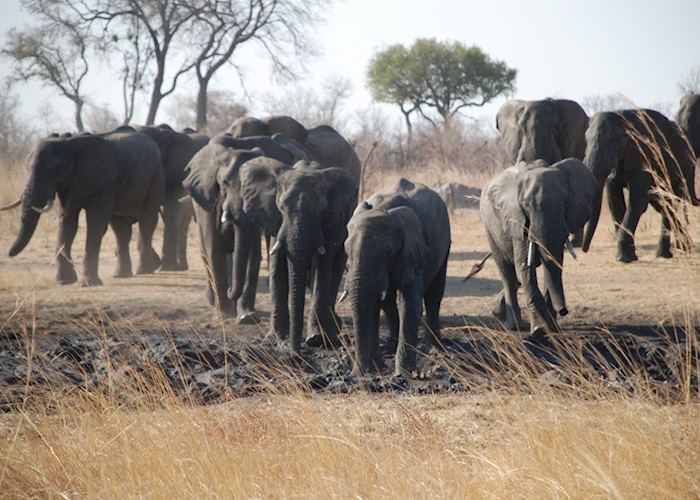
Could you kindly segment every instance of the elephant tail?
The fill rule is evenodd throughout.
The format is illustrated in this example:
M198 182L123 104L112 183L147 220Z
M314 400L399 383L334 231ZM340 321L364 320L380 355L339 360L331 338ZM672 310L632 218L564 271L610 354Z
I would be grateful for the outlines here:
M469 273L461 282L465 282L480 272L483 268L487 260L492 256L491 252L487 253L481 260L473 265Z

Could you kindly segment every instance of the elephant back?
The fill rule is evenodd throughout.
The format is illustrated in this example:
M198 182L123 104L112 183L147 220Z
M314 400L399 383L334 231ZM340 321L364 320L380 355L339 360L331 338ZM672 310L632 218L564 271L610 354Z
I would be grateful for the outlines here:
M255 136L262 136L269 135L267 124L261 120L253 117L245 116L246 117L241 117L234 121L227 131L232 136L237 138Z
M361 173L361 163L351 144L331 126L326 125L322 125L309 130L307 139L304 144L310 153L312 158L324 167L338 167L343 169L350 173L357 182L359 182Z
M306 128L296 120L290 116L284 115L280 115L276 116L272 116L264 120L267 126L267 135L272 136L276 134L282 134L291 139L301 144L305 143L308 135Z

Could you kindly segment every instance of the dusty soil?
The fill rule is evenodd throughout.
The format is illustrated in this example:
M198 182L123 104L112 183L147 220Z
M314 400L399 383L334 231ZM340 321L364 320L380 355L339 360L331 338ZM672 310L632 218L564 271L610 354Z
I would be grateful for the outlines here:
M158 366L176 391L202 401L217 401L229 394L247 394L281 388L283 380L324 392L348 392L363 387L379 391L437 392L469 390L488 383L504 339L522 340L502 330L489 314L501 286L494 263L488 262L481 273L465 283L461 279L489 249L478 212L470 211L452 215L453 245L448 270L448 283L441 313L446 353L423 356L418 375L409 381L391 378L392 346L382 343L387 368L382 375L358 381L351 376L348 349L328 350L306 348L303 361L290 357L284 347L266 335L270 308L265 262L260 277L257 307L263 322L258 325L236 325L233 320L221 320L207 304L204 294L204 274L194 225L190 232L190 269L185 272L164 272L125 279L110 278L115 265L113 235L108 232L103 243L99 272L105 286L87 289L76 285L60 286L54 282L53 248L56 235L55 214L43 217L35 236L23 253L12 259L5 255L14 237L16 226L12 213L0 215L0 343L0 405L7 410L19 401L28 386L54 388L56 383L79 387L100 385L117 376L128 378ZM610 377L610 369L624 363L638 368L662 383L674 382L672 353L682 354L685 328L698 328L700 316L700 210L691 209L690 217L696 252L666 260L654 258L660 218L651 210L643 217L637 236L639 262L624 265L614 260L614 237L609 215L604 212L591 251L574 261L567 255L564 276L570 314L561 320L561 339L580 342L586 362L602 376ZM550 346L525 345L526 352L562 376L568 362ZM79 271L85 233L83 220L72 252ZM348 304L340 304L339 311L349 335L351 323ZM156 236L156 248L161 247L160 230ZM27 378L29 365L35 374Z

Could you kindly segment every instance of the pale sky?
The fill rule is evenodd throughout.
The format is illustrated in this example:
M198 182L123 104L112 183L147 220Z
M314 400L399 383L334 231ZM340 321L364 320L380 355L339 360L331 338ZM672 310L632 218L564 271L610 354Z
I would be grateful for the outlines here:
M502 60L518 70L516 97L526 99L564 97L579 100L594 94L621 93L641 107L666 102L675 108L680 97L677 83L694 66L700 66L700 0L594 0L578 1L556 0L431 0L340 0L328 11L326 23L319 28L316 39L322 51L322 58L311 66L305 84L315 85L332 74L352 81L353 94L349 104L350 111L368 107L372 102L365 86L366 67L374 52L394 43L409 45L418 37L427 37L478 45L493 58ZM63 120L69 129L72 122L72 105L51 91L36 85L28 85L18 90L24 114L35 120ZM89 100L97 104L108 104L120 117L121 103L119 87L105 64L88 89ZM267 63L258 63L249 53L246 58L247 86L253 102L243 102L253 111L260 108L259 99L271 90ZM27 15L19 12L19 0L2 0L3 12L0 21L0 32L27 22ZM239 91L239 80L232 71L220 74L210 88ZM472 114L477 116L492 117L503 99ZM184 81L179 94L194 94L197 86L191 81ZM157 121L167 120L168 97L161 105ZM145 102L136 113L135 122L143 121L147 112ZM6 76L11 66L4 61L0 63L0 76ZM55 113L46 112L51 106Z

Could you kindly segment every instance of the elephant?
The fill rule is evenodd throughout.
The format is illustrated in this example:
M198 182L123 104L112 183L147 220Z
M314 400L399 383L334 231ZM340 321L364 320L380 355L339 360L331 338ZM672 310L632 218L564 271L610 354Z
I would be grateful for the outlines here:
M215 137L204 147L194 155L187 165L183 185L191 195L207 270L207 297L210 304L218 307L224 315L238 315L239 322L256 321L255 300L261 255L260 241L261 235L260 229L240 208L224 210L224 199L227 189L241 191L238 176L241 165L262 155L277 166L287 166L295 160L296 156L270 137L260 136L238 139L226 133ZM235 280L235 272L229 273L227 259L233 259L233 269L245 269L237 273L240 281ZM243 207L239 194L229 194L229 198L237 201L237 206Z
M291 168L254 159L244 164L239 171L241 203L235 199L236 189L229 189L225 205L237 219L236 211L241 207L249 219L268 232L277 236L270 252L270 284L272 307L272 331L282 340L289 338L292 352L299 354L303 335L305 294L307 285L312 285L312 302L307 324L307 345L337 347L340 321L335 312L336 299L346 260L343 243L347 235L346 225L357 203L358 185L350 173L340 168L322 168L318 163L298 162ZM235 264L236 283L245 275L245 267Z
M21 198L22 211L20 231L9 252L9 256L15 256L25 248L34 233L40 214L49 211L57 194L61 208L56 258L58 284L69 284L78 281L71 257L71 247L78 228L78 217L81 210L85 210L87 225L86 250L83 265L82 286L94 286L102 284L98 274L98 260L101 241L109 223L117 238L117 267L114 277L132 276L132 270L128 247L134 222L139 222L139 243L140 261L137 274L153 273L160 265L160 259L152 247L152 237L157 221L159 208L164 198L164 177L157 145L148 137L129 127L121 127L111 132L99 135L85 134L63 138L48 138L39 143L32 157L31 174Z
M696 157L700 156L700 94L689 92L682 97L679 109L676 116L676 121L686 135Z
M359 204L348 225L348 237L345 242L345 249L348 257L345 296L349 296L351 301L356 351L354 359L354 372L360 375L372 369L381 369L382 364L378 349L378 320L380 308L384 311L392 338L397 340L395 375L411 374L416 369L417 334L422 315L422 301L426 310L427 337L432 346L440 346L439 311L445 288L447 263L451 242L450 225L447 207L438 194L426 186L401 178L396 183Z
M188 269L187 256L187 235L192 213L191 210L183 210L183 206L179 201L186 193L182 185L185 174L185 168L192 156L209 142L209 136L192 130L179 133L164 123L158 126L143 126L135 128L140 132L150 137L159 145L161 161L165 175L165 196L162 214L164 227L161 271L178 271Z
M676 203L673 198L689 201L694 205L700 204L695 192L695 158L689 145L678 126L670 121L659 112L647 109L629 109L613 112L605 112L594 114L586 133L587 147L584 161L596 178L597 188L593 214L585 230L583 250L588 250L600 216L603 188L607 190L608 202L617 233L617 261L628 263L637 260L634 241L634 234L640 218L650 203L662 216L661 234L658 245L657 257L672 258L670 243L671 228L678 222ZM627 205L625 201L624 188L629 191Z
M277 136L277 140L281 140L279 135L285 136L293 141L296 146L300 147L307 152L309 158L299 158L318 162L323 167L338 167L348 171L359 183L361 172L361 164L351 144L331 126L321 125L308 130L290 116L275 116L264 120L248 117L240 118L233 123L228 132L234 137L240 138L260 135Z
M585 134L590 119L578 103L570 100L548 98L548 99L531 101L509 100L499 109L496 120L496 128L500 133L505 151L511 164L515 164L521 161L531 162L540 159L552 164L569 157L583 159L586 147Z
M569 234L582 228L592 214L596 187L594 176L581 160L571 158L560 161L550 166L546 161L522 162L510 167L487 183L482 192L480 211L493 257L498 269L503 286L492 314L510 329L517 330L522 328L521 312L517 300L517 289L522 285L526 296L530 315L530 332L534 339L559 330L557 315L564 316L568 314L562 280L564 246L568 246L573 255L573 247L569 240ZM538 286L535 268L542 264L545 287L544 297Z

